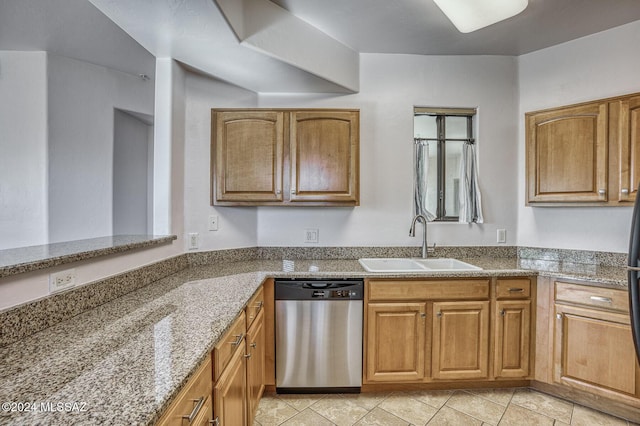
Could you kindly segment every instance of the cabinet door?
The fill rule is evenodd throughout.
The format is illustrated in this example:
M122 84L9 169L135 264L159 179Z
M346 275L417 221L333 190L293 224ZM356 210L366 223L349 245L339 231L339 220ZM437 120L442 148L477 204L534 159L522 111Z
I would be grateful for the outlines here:
M392 382L421 380L424 376L424 357L426 310L425 303L372 303L367 305L367 345L366 380L374 382L388 381Z
M518 301L496 301L496 312L494 320L495 326L495 339L494 364L496 377L512 378L529 376L530 345L531 339L531 300L520 300Z
M636 361L628 315L607 312L555 304L554 370L554 378L555 382L611 397L620 394L634 395L636 391Z
M295 203L308 201L342 203L358 205L359 195L359 113L355 111L291 111L290 128L290 200Z
M246 425L246 389L245 356L244 350L236 350L231 360L216 383L213 390L214 406L214 419L218 420L219 424L226 426L239 426Z
M433 304L433 311L432 374L435 379L457 379L488 378L489 318L489 301L470 302L438 302Z
M610 113L611 117L610 134L611 141L617 143L617 158L619 170L619 176L613 177L618 179L615 186L618 192L618 199L623 202L634 202L638 189L638 183L640 180L640 96L635 96L610 103Z
M545 112L526 114L527 170L527 202L604 202L608 201L607 186L608 166L607 161L608 139L608 104L604 101L580 106L563 108Z
M253 424L253 419L265 387L265 340L264 317L263 310L260 310L247 334L246 346L247 368L247 412L248 424Z
M282 201L282 184L284 129L284 113L280 111L270 111L214 111L212 120L214 124L212 153L215 157L212 162L215 168L213 204L224 204L224 202L273 202Z

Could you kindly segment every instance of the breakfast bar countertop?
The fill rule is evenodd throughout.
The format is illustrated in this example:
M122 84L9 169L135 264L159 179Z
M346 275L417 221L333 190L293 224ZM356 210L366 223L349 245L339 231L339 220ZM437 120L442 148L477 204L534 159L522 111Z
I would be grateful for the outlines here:
M256 260L219 263L211 266L192 266L0 349L0 401L3 405L0 414L0 424L65 424L153 424L206 357L266 277L353 277L374 278L520 276L541 275L592 282L595 286L626 287L625 268L580 266L555 262L478 257L460 260L482 267L482 271L403 274L366 273L357 260Z

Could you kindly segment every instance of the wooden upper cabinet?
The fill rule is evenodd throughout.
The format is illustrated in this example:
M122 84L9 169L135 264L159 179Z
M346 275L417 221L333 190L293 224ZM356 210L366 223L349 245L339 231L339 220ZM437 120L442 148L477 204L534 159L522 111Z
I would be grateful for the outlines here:
M618 199L622 202L634 202L637 194L640 176L640 95L610 102L610 139L616 148L612 159L616 162L620 172L610 183L618 194Z
M528 202L607 202L607 179L608 173L607 158L608 142L607 133L608 111L607 102L597 102L574 107L562 108L540 113L527 114L526 124L527 138L527 154Z
M629 206L635 199L640 179L640 94L631 94L575 105L525 114L526 128L526 149L527 205L584 205Z
M290 156L291 160L290 175L290 200L296 202L303 201L329 201L358 203L358 175L359 115L356 111L298 111L291 113L290 132Z
M212 110L212 205L260 205L359 206L359 110L315 110L255 109L251 110Z
M214 187L213 204L220 202L249 202L282 201L283 148L284 144L284 113L276 111L213 111L212 116L214 141L213 145Z

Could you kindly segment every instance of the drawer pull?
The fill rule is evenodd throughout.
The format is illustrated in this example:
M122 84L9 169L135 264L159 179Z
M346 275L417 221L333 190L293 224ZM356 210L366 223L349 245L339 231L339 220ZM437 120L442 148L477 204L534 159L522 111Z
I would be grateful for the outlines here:
M562 319L563 317L562 313L558 313L557 315L556 313L556 318L558 319Z
M596 302L611 303L613 302L611 298L598 296L590 296L590 298L591 300Z
M439 318L443 317L442 316L442 312L438 311L440 312L437 312L436 316Z
M215 419L210 421L210 424L214 426L218 426L220 425L219 418L220 417L216 417Z
M524 288L509 288L508 292L509 291L511 293L520 293L524 292Z
M504 317L506 312L505 311L503 308L500 312L500 315Z
M240 333L242 334L236 335L235 334L236 340L230 344L233 346L238 346L241 342L244 336L244 334Z
M192 400L197 403L190 414L182 416L183 419L187 419L187 420L190 424L195 418L197 416L205 401L205 396L201 397L197 400Z
M251 349L252 348L256 348L257 346L257 342L254 342L250 344Z
M250 359L252 355L250 352L249 354L245 354L244 357L248 359L249 357Z

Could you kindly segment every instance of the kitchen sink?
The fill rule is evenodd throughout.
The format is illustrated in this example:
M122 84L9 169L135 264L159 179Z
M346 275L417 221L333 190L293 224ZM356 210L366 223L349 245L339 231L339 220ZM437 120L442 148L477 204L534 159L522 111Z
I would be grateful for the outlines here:
M458 271L481 270L482 268L451 258L430 258L426 259L412 258L364 258L359 260L359 262L367 272L382 272L393 273L404 272L408 273L413 272L427 272L432 271L436 272L445 271Z

